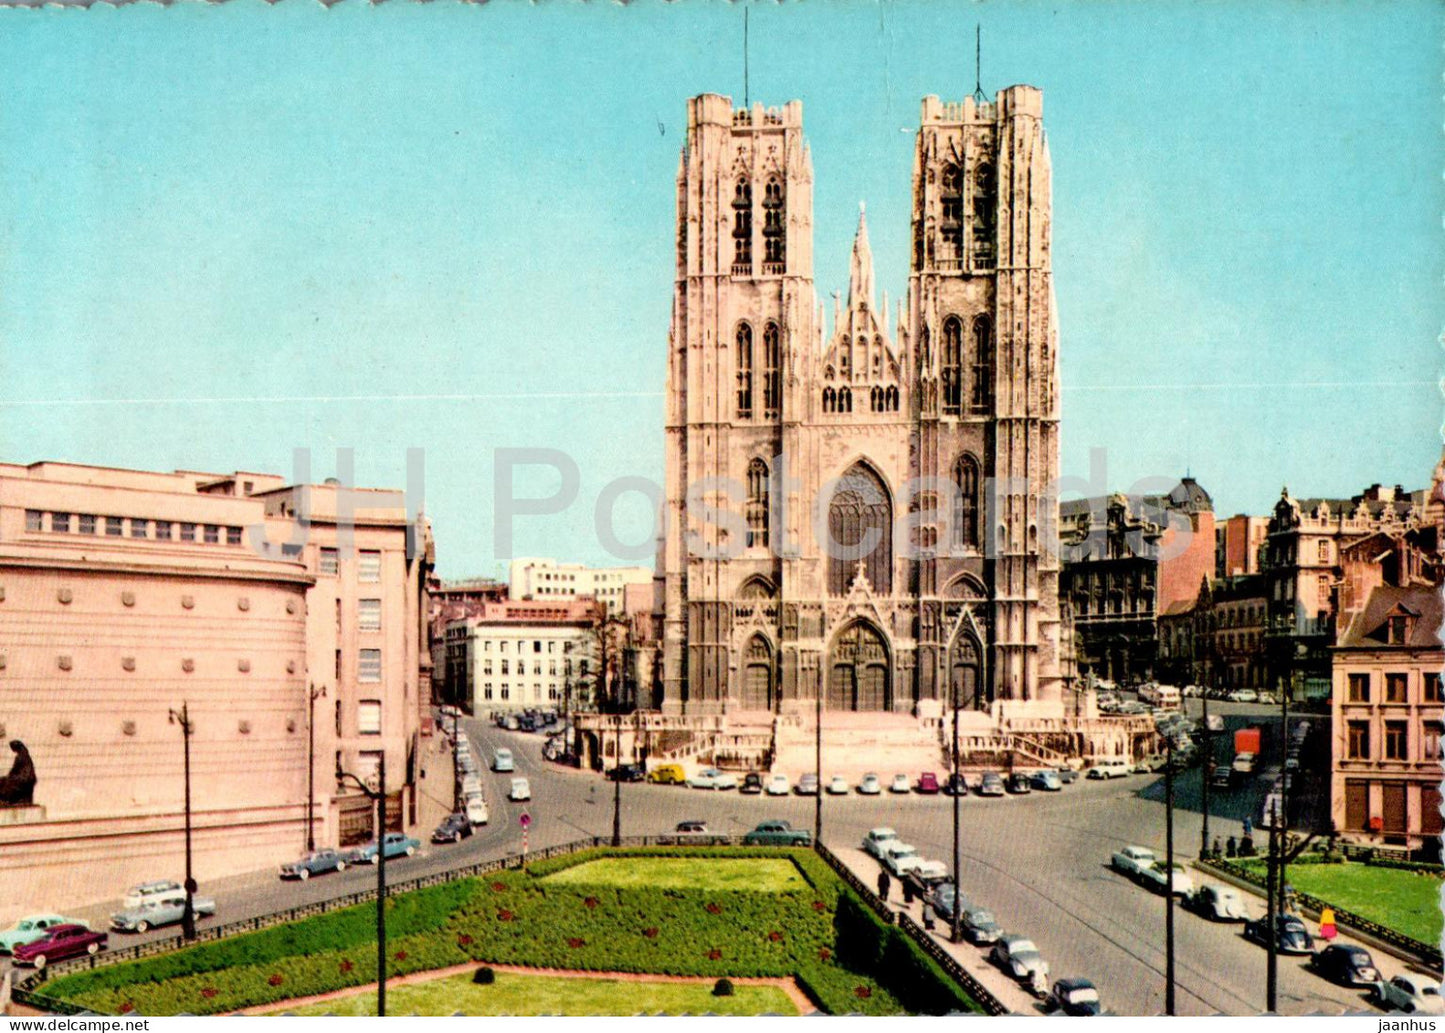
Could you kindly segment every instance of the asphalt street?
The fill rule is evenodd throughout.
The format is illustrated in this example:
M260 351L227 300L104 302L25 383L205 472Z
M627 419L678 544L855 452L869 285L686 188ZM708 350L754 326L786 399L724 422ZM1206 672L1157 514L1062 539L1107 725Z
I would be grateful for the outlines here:
M1111 781L1081 780L1058 793L986 799L972 796L960 800L962 891L972 902L991 908L1004 929L1032 937L1056 976L1087 976L1099 986L1108 1010L1121 1015L1163 1012L1165 900L1108 869L1110 854L1130 843L1165 850L1162 775L1138 775ZM531 849L612 832L613 786L593 773L558 767L541 759L542 736L502 731L483 721L464 720L483 770L491 822L458 845L433 846L422 829L419 855L388 863L388 879L395 882L520 850L522 812L531 817L528 835ZM1178 1014L1251 1014L1264 1009L1266 951L1242 939L1240 925L1215 924L1176 908L1176 1005ZM814 804L812 797L773 797L626 783L621 788L623 835L666 834L682 819L702 819L716 832L742 833L764 818L784 818L803 828L813 826ZM834 847L856 847L869 827L890 826L928 858L951 861L952 800L944 796L885 796L824 797L823 841ZM296 882L281 882L272 870L207 883L200 891L218 898L221 923L371 888L376 870L367 866ZM1303 958L1279 958L1279 1008L1286 1014L1336 1013L1370 1009L1363 992L1332 985L1303 968ZM1199 813L1181 807L1176 813L1175 847L1181 861L1196 856L1200 845ZM1211 819L1210 837L1242 833L1239 819L1250 805L1242 803ZM504 745L514 751L515 774L488 771L493 748ZM505 799L513 775L529 777L533 799L525 804ZM67 909L59 902L56 909L103 927L111 907ZM177 934L174 928L138 936L112 933L112 946ZM1199 770L1180 778L1179 797L1198 796ZM1373 951L1387 979L1405 966Z

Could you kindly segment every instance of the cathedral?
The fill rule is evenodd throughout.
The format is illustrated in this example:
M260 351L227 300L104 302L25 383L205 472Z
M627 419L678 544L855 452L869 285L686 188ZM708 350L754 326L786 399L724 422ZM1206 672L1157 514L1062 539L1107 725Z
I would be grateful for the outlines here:
M994 715L1063 715L1056 545L1059 406L1057 335L1050 261L1050 164L1039 89L1014 85L989 100L924 98L913 160L910 270L905 295L894 311L877 289L864 209L860 208L845 301L835 293L830 320L817 299L813 273L813 170L799 103L734 109L729 98L705 93L688 101L688 130L677 177L676 278L668 343L665 522L658 567L664 590L661 712L700 718L793 715L852 712L936 717L951 706Z

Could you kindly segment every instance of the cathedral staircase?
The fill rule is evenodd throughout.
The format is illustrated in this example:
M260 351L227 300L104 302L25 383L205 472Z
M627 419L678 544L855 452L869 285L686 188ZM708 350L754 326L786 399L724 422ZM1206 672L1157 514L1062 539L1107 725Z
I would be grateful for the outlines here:
M833 712L822 715L822 777L829 778L836 774L855 782L863 774L871 772L885 778L902 771L914 779L922 771L943 772L947 766L936 723L924 722L910 715L878 712ZM814 771L816 766L816 736L813 715L801 713L777 717L773 769L793 776Z

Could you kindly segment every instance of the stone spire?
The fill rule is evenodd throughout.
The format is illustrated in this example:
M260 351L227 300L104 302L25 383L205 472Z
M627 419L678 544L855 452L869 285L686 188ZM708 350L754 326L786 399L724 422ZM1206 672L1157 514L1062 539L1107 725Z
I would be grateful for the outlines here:
M861 302L866 304L870 309L874 309L874 272L873 263L866 225L866 213L864 203L860 201L860 216L852 253L848 302L850 309Z

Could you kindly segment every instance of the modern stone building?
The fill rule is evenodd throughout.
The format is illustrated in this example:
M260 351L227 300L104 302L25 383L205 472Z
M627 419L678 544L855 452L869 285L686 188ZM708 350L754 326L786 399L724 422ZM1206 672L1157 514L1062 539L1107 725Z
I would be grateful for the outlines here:
M266 474L152 473L58 463L0 466L0 739L24 741L38 770L33 809L0 809L0 912L38 907L81 886L96 900L114 896L135 881L178 876L182 869L183 736L171 713L186 707L191 717L195 868L200 880L278 863L305 849L309 809L318 844L369 834L365 798L336 782L337 767L367 776L385 752L396 824L412 819L419 722L426 671L420 589L433 553L425 520L409 523L400 493L300 485Z
M451 681L448 694L475 715L532 708L553 709L586 709L593 704L598 653L597 630L604 611L602 605L591 597L554 600L517 600L484 604L478 614L448 625L445 632L446 664Z
M509 591L511 599L553 601L582 597L592 597L602 604L609 616L620 616L624 610L624 594L629 585L651 585L654 575L652 570L644 567L619 567L593 568L581 564L559 563L555 559L519 558L511 561L509 573Z

